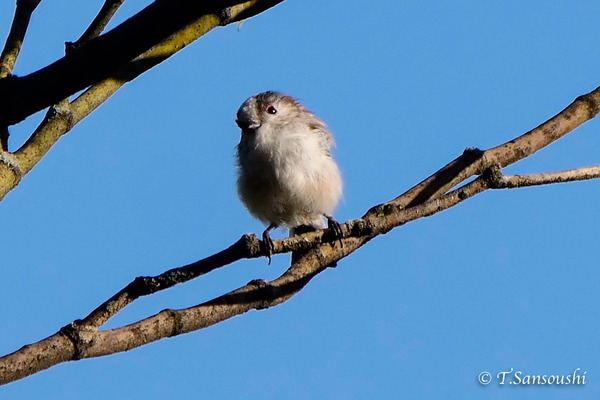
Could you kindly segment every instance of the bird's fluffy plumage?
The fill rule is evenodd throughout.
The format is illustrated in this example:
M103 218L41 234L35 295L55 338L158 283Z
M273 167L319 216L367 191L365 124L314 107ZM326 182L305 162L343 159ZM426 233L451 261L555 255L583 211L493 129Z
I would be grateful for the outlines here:
M342 193L342 183L339 170L330 153L330 148L333 144L333 139L325 124L294 99L276 92L263 92L246 100L238 110L236 122L242 130L241 140L237 148L238 174L237 189L242 201L252 215L267 224L274 226L280 226L290 229L300 225L309 225L319 229L325 227L322 216L330 216Z

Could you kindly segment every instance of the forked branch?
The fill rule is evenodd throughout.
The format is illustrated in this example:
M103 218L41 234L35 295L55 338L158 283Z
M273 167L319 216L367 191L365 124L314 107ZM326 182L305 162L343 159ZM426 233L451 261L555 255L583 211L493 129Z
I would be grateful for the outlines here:
M0 126L9 126L19 122L28 116L114 75L115 73L142 54L206 15L215 15L230 22L237 20L229 18L228 10L242 7L244 15L250 16L267 6L271 6L281 1L259 0L250 1L232 0L193 1L187 0L156 0L144 9L115 28L75 49L62 58L40 70L24 76L0 79Z
M102 33L118 9L123 4L124 0L106 0L99 12L90 25L78 40L74 42L66 42L66 52L72 51L78 48L85 43L98 36Z
M21 177L29 172L45 155L56 142L66 133L103 103L125 84L149 69L162 62L214 28L227 25L240 19L253 16L278 3L283 0L255 0L241 3L201 16L155 45L139 56L123 65L108 78L94 84L70 103L63 100L50 108L45 119L21 148L14 153L13 164L9 165L0 161L0 201L19 183ZM0 135L4 132L9 132L0 125ZM0 86L1 95L9 95L3 92ZM15 174L16 169L21 174Z
M76 320L53 335L39 342L27 346L0 359L0 384L13 381L65 361L101 356L131 349L164 338L204 328L253 309L263 309L282 303L296 294L313 278L332 264L344 258L374 238L408 222L436 214L490 188L505 188L598 178L600 174L598 166L558 172L520 176L502 176L501 168L529 156L599 113L600 87L592 92L577 99L564 110L545 123L515 139L489 150L466 149L465 153L413 188L389 202L374 207L362 217L342 224L343 244L338 242L329 231L317 231L275 241L274 253L299 252L290 268L278 278L269 282L257 280L210 301L189 308L177 310L164 310L157 314L123 327L103 331L97 330L105 322L138 297L171 287L238 260L262 255L258 239L253 235L247 235L226 250L187 266L170 270L158 276L138 278L104 303L83 320ZM462 182L476 175L474 180L450 191Z

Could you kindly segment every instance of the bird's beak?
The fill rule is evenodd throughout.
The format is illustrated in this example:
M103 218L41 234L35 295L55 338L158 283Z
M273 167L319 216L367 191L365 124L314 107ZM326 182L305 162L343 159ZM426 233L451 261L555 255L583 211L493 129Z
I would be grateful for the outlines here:
M239 128L243 131L254 130L258 128L261 124L257 122L252 122L244 120L236 119L235 121Z

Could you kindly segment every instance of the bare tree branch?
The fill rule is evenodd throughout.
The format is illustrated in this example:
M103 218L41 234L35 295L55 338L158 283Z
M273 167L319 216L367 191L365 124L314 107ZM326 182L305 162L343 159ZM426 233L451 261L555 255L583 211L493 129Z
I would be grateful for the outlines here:
M128 285L96 309L81 321L83 325L96 328L101 326L119 311L139 297L151 294L190 280L205 274L211 271L241 259L258 257L262 255L259 241L255 235L245 235L228 248L211 256L188 265L172 269L154 277L138 277Z
M550 184L595 179L600 177L600 165L596 166L592 166L560 171L534 174L509 176L503 175L498 168L490 169L490 189L515 188Z
M468 151L428 178L390 202L390 204L401 208L419 203L444 193L461 182L475 175L481 174L485 169L495 165L502 167L512 164L534 153L565 135L583 123L595 117L600 110L600 87L587 94L579 97L561 112L554 117L528 132L510 141L481 153L474 151ZM460 171L459 175L454 173Z
M256 5L257 10L263 9L265 4L274 5L274 1L211 0L207 1L172 0L157 0L138 13L112 30L90 41L53 63L44 68L25 76L0 79L0 126L12 125L32 114L60 101L75 93L112 76L120 69L145 52L204 16L211 15L223 20L233 21L226 12L233 6L242 6L246 15L254 15L248 7Z
M37 7L41 0L17 0L15 12L11 28L0 57L0 79L5 78L11 75L22 46L29 23L32 14ZM8 150L8 142L9 132L7 126L0 126L0 152L4 152Z
M0 78L4 78L12 73L17 58L18 58L30 20L32 14L39 4L41 0L17 0L15 12L11 28L0 57Z
M21 148L14 153L13 165L4 164L0 159L0 201L19 183L21 177L29 172L43 157L57 141L75 125L91 113L125 84L147 70L168 58L211 30L217 27L226 25L237 20L241 12L248 16L258 14L258 10L265 8L263 2L252 1L227 8L215 14L204 15L122 67L111 77L93 85L69 104L63 101L49 110L44 120ZM17 167L20 174L15 173Z
M76 320L50 337L21 349L0 359L0 384L13 381L65 361L100 356L128 350L164 338L204 328L253 309L263 309L282 303L296 294L315 276L337 261L347 256L372 239L408 222L438 213L490 188L515 187L595 178L600 176L599 166L573 170L524 176L504 177L500 171L501 166L508 165L528 156L569 132L598 113L600 87L589 94L578 98L567 108L545 123L525 134L504 144L488 150L467 149L463 155L396 199L372 208L362 218L342 223L343 243L339 243L327 229L275 241L275 253L304 250L294 259L290 268L278 278L269 282L258 280L203 304L180 310L163 310L155 315L123 327L102 331L97 329L125 306L141 296L171 287L242 258L256 257L262 254L258 239L253 235L246 235L229 248L208 258L184 267L172 269L156 277L139 277L104 303L83 320ZM476 179L447 193L441 192L453 182L459 183L473 175L480 175ZM422 199L419 204L414 204L416 199Z
M106 0L99 12L90 25L78 40L74 42L69 42L65 43L67 53L72 51L80 47L85 43L101 34L104 30L118 9L124 2L124 0Z

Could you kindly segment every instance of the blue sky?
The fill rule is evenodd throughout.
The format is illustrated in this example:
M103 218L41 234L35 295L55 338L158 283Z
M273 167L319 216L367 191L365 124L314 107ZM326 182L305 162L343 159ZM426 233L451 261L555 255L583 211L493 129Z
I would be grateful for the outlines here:
M249 216L235 194L234 148L240 137L233 117L246 97L271 88L297 97L328 124L338 144L334 152L345 180L344 199L334 214L340 222L361 216L368 208L397 196L470 147L489 148L518 136L556 114L578 96L600 85L597 19L600 7L598 1L411 2L382 1L369 10L362 2L287 1L241 25L217 29L131 83L63 138L0 206L3 234L0 352L5 354L50 335L75 318L81 318L138 275L151 275L197 260L229 246L245 232L261 232L263 227ZM591 181L515 190L486 192L436 216L413 222L376 239L311 282L300 294L276 308L248 313L207 329L154 343L124 354L63 364L0 388L1 399L93 399L172 398L357 399L390 398L592 399L600 396L599 254L597 250L599 181ZM272 279L284 272L290 256L280 255L268 267L264 259L241 262L130 305L106 325L109 329L167 309L196 305L257 278ZM64 41L77 40L103 1L72 2L44 0L35 14L15 74L29 73L62 56ZM600 120L592 120L541 152L507 169L507 173L534 173L598 164ZM512 369L528 374L570 374L577 368L586 373L586 385L577 387L479 385L476 378L483 370L495 374ZM12 145L20 145L43 116L39 113L11 130ZM0 2L0 33L4 37L10 25L14 2ZM143 7L149 2L130 0L119 10L115 24Z

